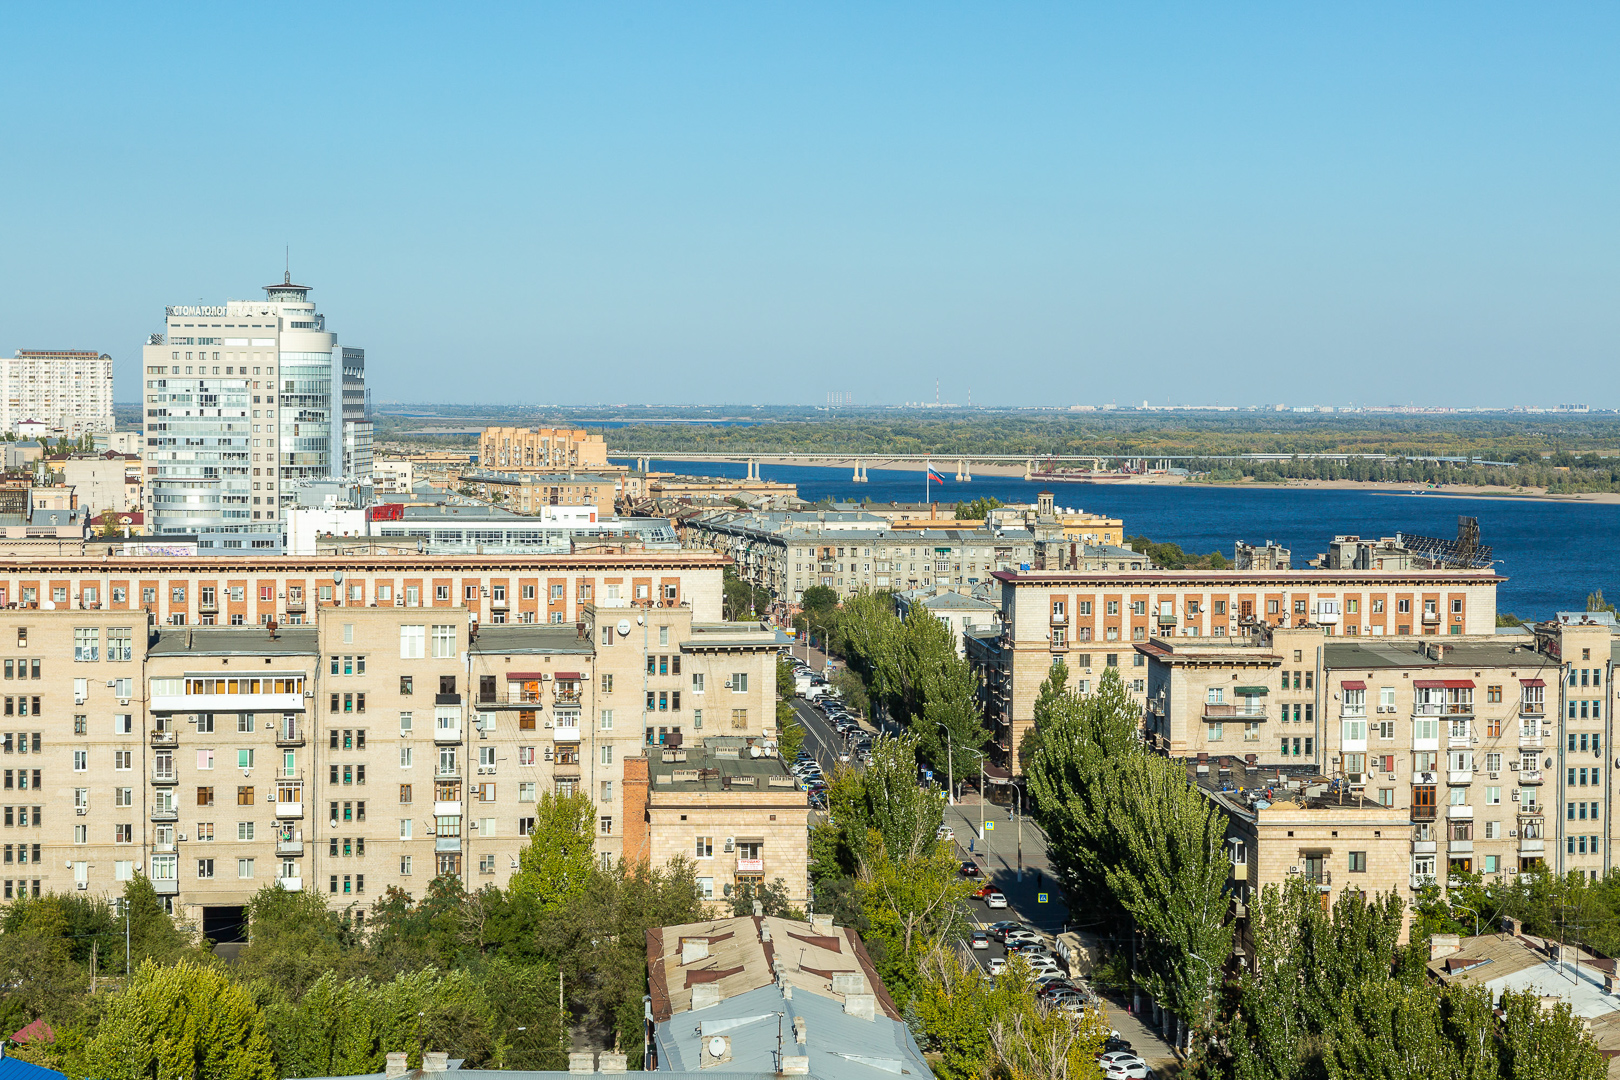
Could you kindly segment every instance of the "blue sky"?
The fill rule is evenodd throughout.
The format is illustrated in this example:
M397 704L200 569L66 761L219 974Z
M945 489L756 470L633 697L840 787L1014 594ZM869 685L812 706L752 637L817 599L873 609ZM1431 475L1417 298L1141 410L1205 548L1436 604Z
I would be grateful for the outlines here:
M987 403L1620 403L1616 390L1620 9L1612 5L1177 5L719 4L167 6L51 3L0 7L5 107L0 112L0 348L90 347L115 355L121 401L137 397L139 347L168 304L250 297L281 274L283 245L344 343L364 346L378 401L819 403L835 388L868 405L929 398Z

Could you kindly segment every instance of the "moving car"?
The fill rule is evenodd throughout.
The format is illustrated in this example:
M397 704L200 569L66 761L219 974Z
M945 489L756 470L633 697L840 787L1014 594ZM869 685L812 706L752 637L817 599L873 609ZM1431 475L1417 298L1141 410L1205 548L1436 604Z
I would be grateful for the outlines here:
M960 873L965 877L973 878L981 876L981 871L976 862L969 860L964 860L961 864Z
M997 887L991 883L987 882L976 890L973 894L976 898L984 899L989 897L992 894L998 892Z
M992 891L986 898L987 907L993 909L1006 909L1008 906L1008 901L1005 895L998 891Z

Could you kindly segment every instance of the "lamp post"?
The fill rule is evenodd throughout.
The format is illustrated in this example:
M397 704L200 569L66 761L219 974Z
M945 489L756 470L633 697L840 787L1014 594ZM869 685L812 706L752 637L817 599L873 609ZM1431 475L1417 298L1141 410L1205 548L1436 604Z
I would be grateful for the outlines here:
M948 804L955 805L954 771L954 755L952 749L951 731L941 722L936 721L936 727L945 732L947 743L947 763L949 792Z

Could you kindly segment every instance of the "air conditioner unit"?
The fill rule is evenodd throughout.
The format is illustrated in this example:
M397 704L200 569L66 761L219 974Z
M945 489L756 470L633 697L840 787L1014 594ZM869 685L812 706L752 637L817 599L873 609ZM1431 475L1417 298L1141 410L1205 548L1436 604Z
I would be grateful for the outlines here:
M187 841L187 834L178 834L177 839L179 842L183 842Z
M1513 771L1517 771L1521 764L1517 761L1510 761L1508 764L1509 769Z
M76 889L81 890L87 890L88 886L88 882L82 881L76 883Z
M88 812L88 807L76 807L76 814L80 816L85 816Z
M129 698L120 698L119 701L120 706L127 707L130 703L131 699Z
M1499 772L1488 772L1488 778L1494 780L1499 778Z
M1520 797L1520 791L1518 788L1514 788L1511 797L1513 801L1519 801Z
M1397 777L1396 773L1392 772L1385 774L1386 780L1391 781L1395 781Z
M1516 838L1518 834L1518 829L1510 829L1508 832L1508 838Z

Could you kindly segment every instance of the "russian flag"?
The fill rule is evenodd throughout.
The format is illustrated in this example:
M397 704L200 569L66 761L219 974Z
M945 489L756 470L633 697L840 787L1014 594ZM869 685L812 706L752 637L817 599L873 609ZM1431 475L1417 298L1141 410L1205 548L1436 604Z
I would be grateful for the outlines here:
M927 467L927 473L928 477L931 481L943 484L945 482L942 476L933 470L930 463Z

